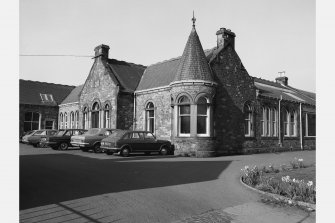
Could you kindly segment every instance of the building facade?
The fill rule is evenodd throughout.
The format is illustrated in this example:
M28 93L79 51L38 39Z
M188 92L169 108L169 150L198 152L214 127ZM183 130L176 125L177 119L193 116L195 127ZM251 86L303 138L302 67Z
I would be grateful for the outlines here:
M76 87L61 104L59 110L59 128L69 128L76 127L81 128L106 127L113 128L147 130L155 133L157 137L164 139L171 140L175 147L175 153L189 156L204 157L229 154L315 148L315 120L316 115L315 104L315 94L294 88L289 85L287 77L278 77L274 82L250 76L235 50L235 33L223 27L216 32L217 40L216 46L204 51L194 23L185 47L182 56L148 66L148 67L108 58L109 46L101 45L95 48L95 55L93 65L84 85Z
M58 84L49 83L34 81L23 80L19 80L20 97L19 100L19 132L20 136L25 132L32 130L43 129L58 129L58 121L59 105L75 87L75 86L62 85Z

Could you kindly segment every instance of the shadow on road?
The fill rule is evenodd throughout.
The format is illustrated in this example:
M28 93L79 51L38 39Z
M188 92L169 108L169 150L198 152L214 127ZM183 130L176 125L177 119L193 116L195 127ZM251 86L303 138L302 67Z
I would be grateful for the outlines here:
M170 160L166 161L167 158L171 158L174 156L160 157L165 160L159 161L158 156L142 157L133 157L127 158L99 160L67 154L59 154L55 155L42 155L20 156L20 210L54 203L107 193L168 186L201 182L214 180L227 168L231 161L174 161ZM131 162L118 162L122 160ZM135 161L140 159L140 163ZM154 162L150 159L156 159Z

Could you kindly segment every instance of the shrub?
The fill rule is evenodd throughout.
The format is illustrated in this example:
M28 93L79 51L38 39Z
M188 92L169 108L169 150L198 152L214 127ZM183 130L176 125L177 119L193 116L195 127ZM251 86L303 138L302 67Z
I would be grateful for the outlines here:
M302 158L296 159L298 158L294 158L294 160L290 162L291 165L293 169L304 168L305 166L303 162L303 159Z

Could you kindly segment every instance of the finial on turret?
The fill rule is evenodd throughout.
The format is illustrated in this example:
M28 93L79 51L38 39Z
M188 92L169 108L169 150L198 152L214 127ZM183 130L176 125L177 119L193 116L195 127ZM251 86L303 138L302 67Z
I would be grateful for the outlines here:
M193 28L195 28L195 24L196 18L194 16L194 9L193 11L193 18L191 19L193 23Z

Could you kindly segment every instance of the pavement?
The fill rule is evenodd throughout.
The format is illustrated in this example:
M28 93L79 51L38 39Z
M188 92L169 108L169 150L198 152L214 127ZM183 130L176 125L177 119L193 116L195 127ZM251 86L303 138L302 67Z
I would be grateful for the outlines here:
M246 188L239 182L240 170L246 165L279 165L284 163L288 164L294 157L303 158L306 164L315 163L315 151L306 151L207 158L193 158L166 156L133 156L125 158L116 155L108 156L104 154L86 153L76 149L67 151L55 151L48 148L34 148L30 146L20 144L20 222L170 222L291 222L315 222L315 212L309 212L293 207L264 203L261 196L257 193Z

